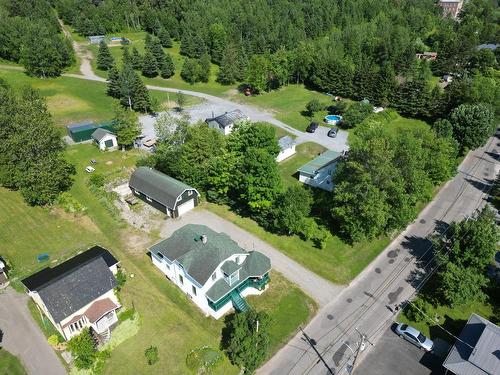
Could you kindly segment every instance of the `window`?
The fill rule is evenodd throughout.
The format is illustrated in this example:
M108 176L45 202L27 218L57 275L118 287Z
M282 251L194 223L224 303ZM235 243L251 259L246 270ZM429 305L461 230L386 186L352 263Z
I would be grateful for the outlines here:
M214 272L211 277L213 281L216 279L216 272Z
M188 196L189 196L193 195L193 191L191 190L188 191Z
M146 200L149 202L152 202L152 199L148 196L146 196Z
M193 295L196 296L197 295L197 291L195 286L193 284L192 289Z
M161 259L163 259L163 254L159 253L157 253L157 256Z
M181 275L179 275L179 280L181 284L182 286L183 284L183 276Z

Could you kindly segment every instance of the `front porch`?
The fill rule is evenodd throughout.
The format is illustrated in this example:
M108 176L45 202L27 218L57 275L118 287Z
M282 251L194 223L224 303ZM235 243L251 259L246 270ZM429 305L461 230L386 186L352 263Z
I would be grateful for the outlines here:
M268 272L267 274L260 278L249 278L244 281L235 288L230 291L221 298L217 302L213 302L208 298L208 304L212 310L217 311L224 307L228 302L233 302L233 305L237 311L245 311L248 309L248 305L244 299L241 295L247 288L253 288L259 291L263 291L270 280Z

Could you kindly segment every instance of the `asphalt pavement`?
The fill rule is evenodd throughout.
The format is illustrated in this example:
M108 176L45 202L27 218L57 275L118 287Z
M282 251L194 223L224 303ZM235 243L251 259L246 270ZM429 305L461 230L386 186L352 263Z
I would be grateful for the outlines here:
M12 288L8 287L0 292L0 329L4 332L2 345L6 350L14 355L19 357L28 374L31 375L63 375L67 374L66 370L40 330L37 324L33 319L28 308L28 303L29 297L25 294L15 292Z
M367 336L369 340L375 343L394 320L393 311L395 307L411 297L425 275L432 255L428 236L436 231L445 231L450 222L461 220L468 216L472 215L484 206L489 191L500 168L499 159L500 140L498 136L491 137L486 145L468 154L458 169L457 175L442 187L432 202L423 210L415 221L403 232L347 287L327 305L320 309L316 317L303 329L311 340L307 340L300 332L293 338L259 370L257 374L306 374L345 373L347 365L352 364L353 356L349 349L343 343L347 341L353 343L360 342L360 333ZM361 364L372 348L368 347L359 357L357 365Z

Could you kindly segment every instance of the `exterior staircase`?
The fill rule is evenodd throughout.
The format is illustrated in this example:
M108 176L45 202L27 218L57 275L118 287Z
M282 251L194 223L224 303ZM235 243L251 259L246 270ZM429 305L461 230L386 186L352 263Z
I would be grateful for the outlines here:
M235 290L233 290L230 295L233 306L237 312L244 312L248 311L250 307L249 306L245 299Z

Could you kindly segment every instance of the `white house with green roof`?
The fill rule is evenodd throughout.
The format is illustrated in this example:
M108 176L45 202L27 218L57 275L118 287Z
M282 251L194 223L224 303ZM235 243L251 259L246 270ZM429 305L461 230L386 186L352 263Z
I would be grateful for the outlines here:
M271 266L270 258L257 251L249 252L239 247L237 243L226 234L216 232L204 225L188 224L174 232L170 237L159 242L149 248L153 264L161 270L169 280L175 284L208 316L218 319L232 309L239 311L245 311L249 308L243 297L250 295L263 293L268 283Z
M310 161L298 169L297 171L299 175L299 181L308 185L328 191L333 191L333 180L332 176L337 166L339 160L343 153L330 150L327 150L314 159Z

